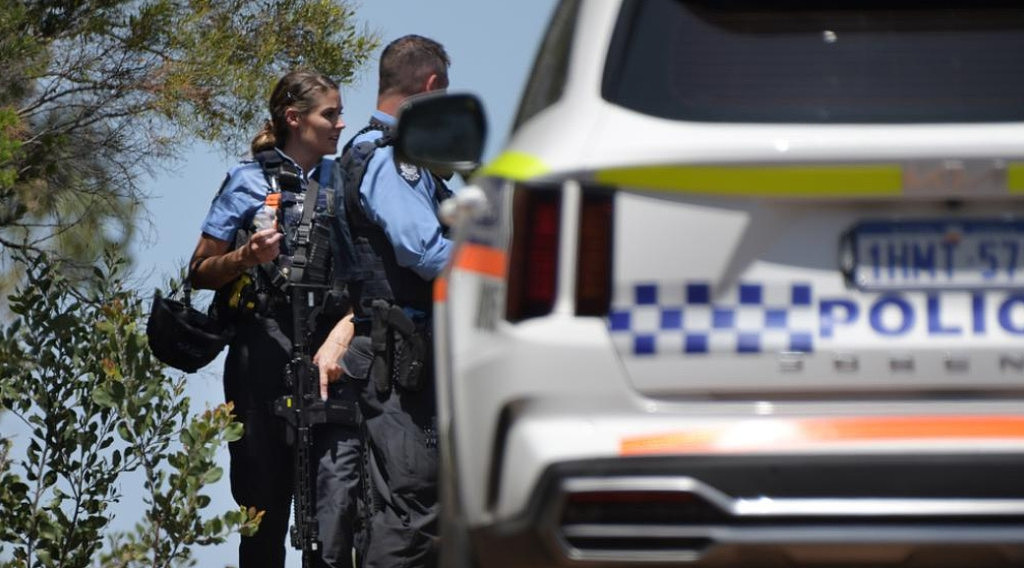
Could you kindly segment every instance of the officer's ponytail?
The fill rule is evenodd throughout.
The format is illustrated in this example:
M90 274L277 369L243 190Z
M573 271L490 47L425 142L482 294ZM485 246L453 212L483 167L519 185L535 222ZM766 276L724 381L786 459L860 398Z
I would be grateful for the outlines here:
M263 151L273 149L276 145L276 139L274 132L273 124L271 120L266 120L263 127L252 140L251 145L251 152L253 156Z
M251 143L251 150L253 154L276 147L283 147L287 139L289 131L285 118L285 113L290 107L302 113L307 112L314 108L318 94L339 89L335 81L316 71L300 69L289 72L278 81L271 94L268 105L271 117L253 139Z

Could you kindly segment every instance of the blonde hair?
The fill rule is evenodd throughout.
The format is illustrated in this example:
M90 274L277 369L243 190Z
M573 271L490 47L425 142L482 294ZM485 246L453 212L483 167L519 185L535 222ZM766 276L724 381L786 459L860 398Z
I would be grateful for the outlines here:
M265 122L261 129L251 141L251 154L285 145L289 131L285 118L286 111L291 107L301 113L309 112L316 104L316 95L339 89L335 81L316 71L300 69L291 71L279 79L273 90L268 103L271 118Z

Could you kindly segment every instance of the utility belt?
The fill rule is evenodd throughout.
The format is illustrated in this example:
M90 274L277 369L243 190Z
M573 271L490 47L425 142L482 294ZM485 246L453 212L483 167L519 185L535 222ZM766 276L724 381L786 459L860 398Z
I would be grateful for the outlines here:
M236 322L241 322L249 320L258 315L266 317L283 313L291 306L286 296L273 289L259 285L258 278L249 273L245 273L234 280L226 284L216 291L213 303L216 307L219 316L223 321Z
M280 289L265 283L266 278L245 273L216 291L213 303L217 312L217 317L224 321L234 323L247 321L258 315L264 317L275 317L286 316L291 313L291 303L289 295ZM315 291L311 315L337 320L344 316L349 310L348 296L343 288L325 288Z
M373 360L370 370L370 375L376 390L383 395L389 394L393 385L408 391L419 391L432 379L433 347L431 320L427 318L413 318L401 307L387 300L377 298L364 307L371 317L369 322L361 321L356 324L356 334L370 336Z

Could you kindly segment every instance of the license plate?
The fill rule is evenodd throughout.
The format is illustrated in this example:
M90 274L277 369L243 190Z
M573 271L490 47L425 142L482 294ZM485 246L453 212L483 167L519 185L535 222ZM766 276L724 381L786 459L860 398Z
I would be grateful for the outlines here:
M857 224L848 234L844 270L854 285L865 290L961 289L984 289L1017 287L1024 283L1024 220L908 220L904 221L868 221Z

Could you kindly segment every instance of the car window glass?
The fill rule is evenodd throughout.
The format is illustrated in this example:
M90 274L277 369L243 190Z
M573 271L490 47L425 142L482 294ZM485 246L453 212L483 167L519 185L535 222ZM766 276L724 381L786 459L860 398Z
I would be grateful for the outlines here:
M1024 120L1024 12L1018 3L982 1L935 1L923 2L806 0L766 1L626 0L611 44L602 91L607 101L654 116L680 120L739 122L872 123L1009 121Z
M513 127L513 130L540 111L554 103L561 97L565 83L578 9L580 4L579 0L563 0L556 8L547 32L539 50L529 79L526 86Z

